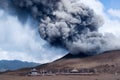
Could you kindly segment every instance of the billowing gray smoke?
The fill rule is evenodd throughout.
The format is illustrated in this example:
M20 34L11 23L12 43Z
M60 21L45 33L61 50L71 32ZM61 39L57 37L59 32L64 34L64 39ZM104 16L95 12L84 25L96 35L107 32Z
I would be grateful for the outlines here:
M116 49L116 46L115 46L111 48L109 42L108 43L109 37L110 36L103 36L102 34L98 33L98 29L103 23L102 18L101 20L100 16L96 15L93 10L81 3L79 3L79 0L6 0L0 1L0 4L4 4L3 3L7 5L0 5L3 7L1 8L7 9L9 5L13 7L11 8L14 9L16 15L17 14L21 19L21 17L30 15L33 18L39 22L39 32L41 37L49 42L51 45L56 46L62 47L68 50L70 53L75 54L83 53L88 55L92 55L100 53L107 50Z
M41 24L40 25L40 31L41 37L49 42L53 45L61 46L67 49L72 53L81 53L79 52L90 54L99 52L101 48L100 44L103 44L102 36L97 32L99 26L101 26L102 22L100 18L95 14L93 10L82 4L69 3L65 4L66 2L63 2L66 0L62 0L58 7L58 9L54 11L52 11L52 15L56 16L55 17L55 20L48 16L47 15L46 19L43 19ZM66 1L68 2L70 1Z

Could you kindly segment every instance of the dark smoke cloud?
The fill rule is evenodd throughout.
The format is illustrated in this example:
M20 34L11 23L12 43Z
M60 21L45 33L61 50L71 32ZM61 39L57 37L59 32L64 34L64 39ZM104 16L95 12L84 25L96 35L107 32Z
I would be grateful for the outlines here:
M41 37L51 43L52 45L59 46L63 47L70 51L72 53L76 54L81 52L86 54L91 55L94 53L99 53L101 51L101 47L103 43L104 45L104 41L101 34L97 32L98 29L102 24L103 23L101 18L97 15L95 14L93 10L83 4L78 4L73 2L73 3L69 1L61 0L61 1L58 6L58 9L51 12L51 13L54 17L54 19L53 19L49 16L48 16L44 19L43 19L39 29L40 29L40 33Z
M34 19L40 24L39 29L40 36L44 39L48 41L51 45L63 47L64 48L71 52L73 54L86 53L84 54L90 55L97 54L110 49L115 49L108 46L108 40L107 36L103 36L102 34L98 33L98 28L103 24L103 20L96 14L95 14L93 10L81 3L78 3L77 0L1 0L0 3L1 5L0 5L3 9L7 10L14 10L14 14L18 15L19 19L24 22L23 20L27 19L27 16L30 15ZM10 9L9 6L12 6L12 8ZM2 4L4 3L5 5Z

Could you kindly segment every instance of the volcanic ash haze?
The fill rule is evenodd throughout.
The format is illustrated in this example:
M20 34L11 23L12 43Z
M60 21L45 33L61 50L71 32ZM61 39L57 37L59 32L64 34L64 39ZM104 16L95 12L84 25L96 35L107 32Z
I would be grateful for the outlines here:
M101 53L105 51L112 50L120 49L119 38L116 37L111 34L104 35L98 32L99 27L103 25L104 22L100 16L94 13L94 11L87 6L81 3L80 4L80 0L5 0L2 2L1 0L0 4L2 4L3 3L8 5L1 5L3 9L8 9L11 4L12 6L11 10L12 9L14 10L14 14L18 15L18 17L20 17L24 15L22 14L27 13L24 16L28 16L29 14L33 18L40 24L39 27L39 31L41 38L42 38L50 43L51 45L64 48L73 54L78 54L83 53L87 55L93 55ZM117 43L112 43L115 42ZM114 37L114 41L113 39Z

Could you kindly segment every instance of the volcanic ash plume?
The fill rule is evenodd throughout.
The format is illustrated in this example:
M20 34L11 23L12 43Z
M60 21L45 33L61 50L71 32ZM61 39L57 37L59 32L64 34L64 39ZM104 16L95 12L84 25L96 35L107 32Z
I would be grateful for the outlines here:
M103 20L99 17L101 16L96 15L93 10L83 4L78 1L80 0L6 0L5 2L9 3L8 4L7 6L6 6L2 5L1 6L6 9L6 7L10 5L9 4L13 6L12 7L16 12L17 16L21 18L21 15L25 15L25 13L30 15L36 20L37 20L40 25L39 27L39 31L40 35L44 40L48 41L51 45L64 48L70 52L70 53L75 54L83 53L88 55L92 55L100 53L104 51L116 49L116 47L120 47L119 45L114 45L112 48L109 41L111 38L109 35L105 36L104 36L98 32L98 28L103 25ZM2 3L3 2L0 2L1 5Z
M41 20L40 26L39 29L41 37L46 40L50 43L55 46L60 46L70 51L71 53L76 54L81 53L81 52L86 54L91 55L98 53L101 51L101 47L103 46L105 42L102 35L96 31L98 30L98 29L103 23L102 19L97 15L95 14L93 10L83 4L75 2L75 1L73 2L69 0L61 0L58 4L57 9L52 11L50 14L53 16L46 16L46 18L42 19Z

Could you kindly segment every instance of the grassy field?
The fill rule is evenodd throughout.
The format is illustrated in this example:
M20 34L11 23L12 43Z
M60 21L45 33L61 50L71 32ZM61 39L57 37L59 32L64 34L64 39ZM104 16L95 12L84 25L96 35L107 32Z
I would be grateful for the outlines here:
M0 80L120 80L120 75L105 74L104 74L100 75L61 75L47 76L32 76L34 77L28 76L16 76L4 75L0 75Z

